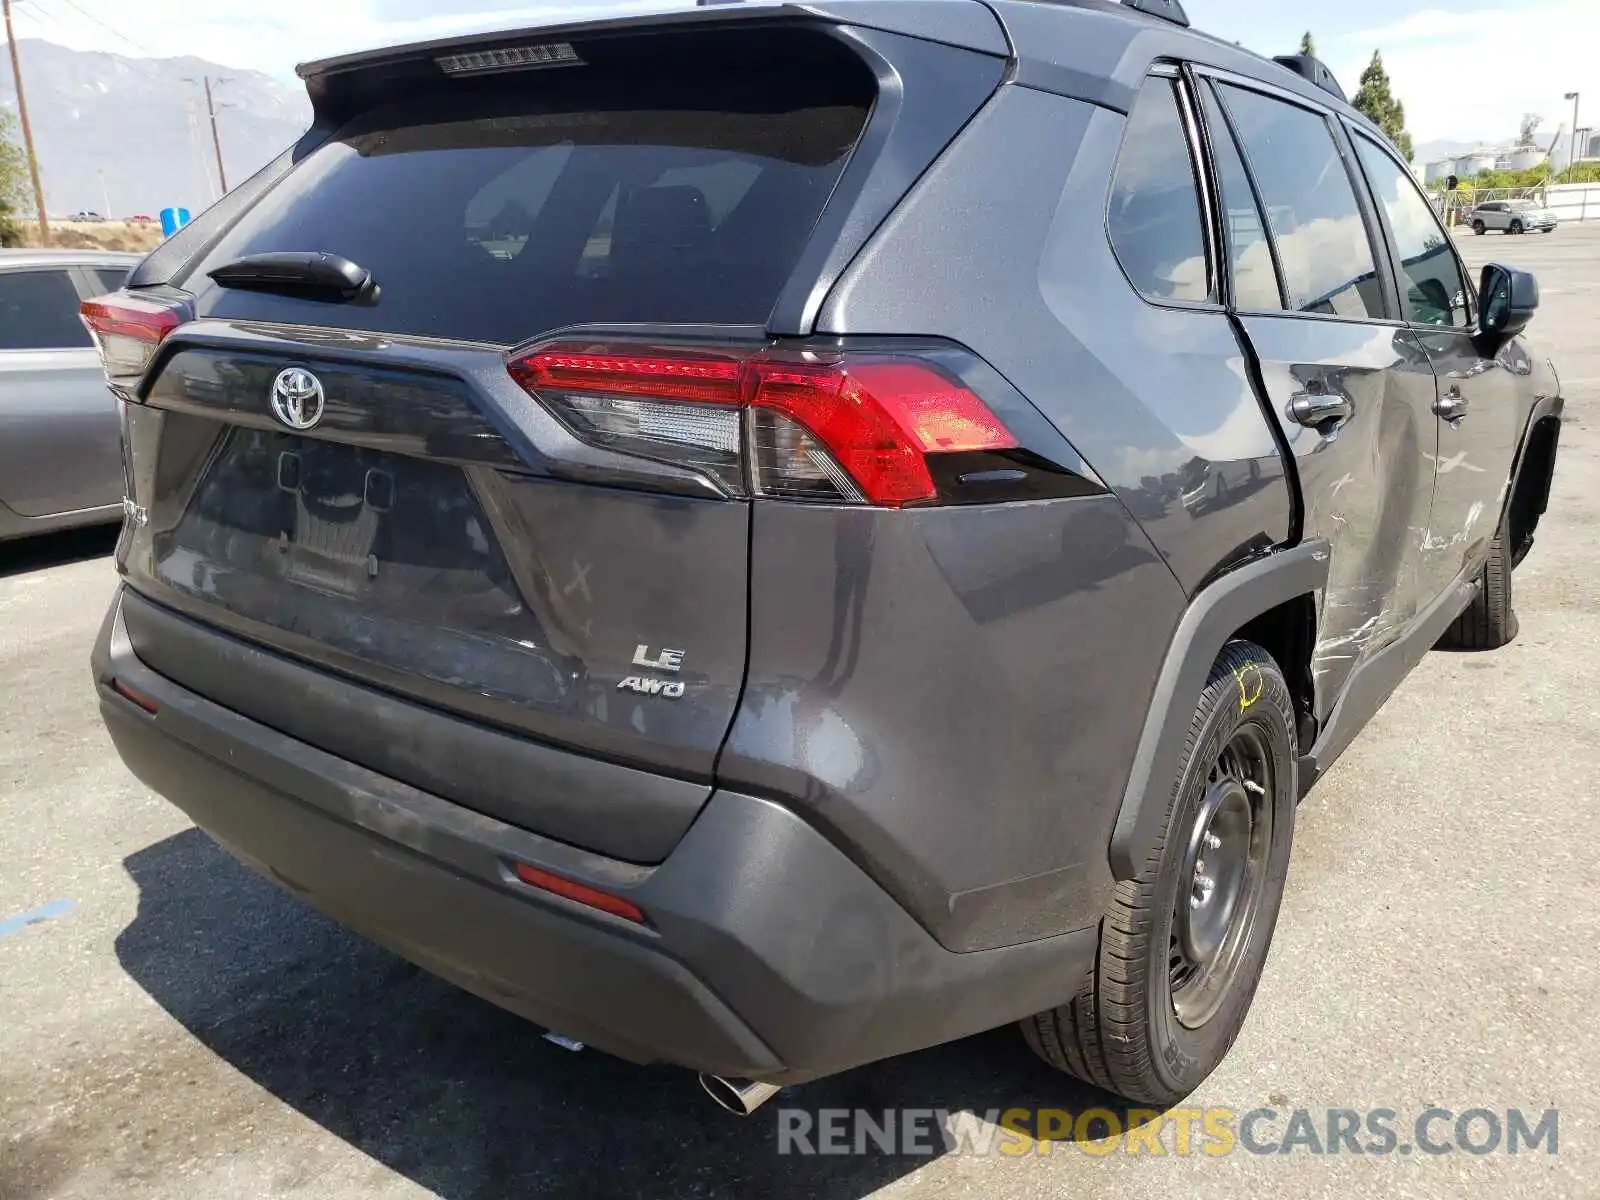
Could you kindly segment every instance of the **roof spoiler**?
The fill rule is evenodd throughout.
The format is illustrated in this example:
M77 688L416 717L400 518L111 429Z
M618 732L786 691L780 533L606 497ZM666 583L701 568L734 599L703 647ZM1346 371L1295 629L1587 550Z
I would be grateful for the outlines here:
M541 25L489 28L430 40L337 56L298 65L297 74L305 81L318 126L335 127L362 105L363 94L383 79L425 80L446 74L446 63L458 67L457 74L502 66L488 60L508 55L527 60L518 65L530 68L565 65L581 57L584 38L665 33L717 26L732 27L782 21L845 25L903 35L1004 58L1011 50L998 16L980 0L725 0L709 3L681 0L683 8L612 10L602 15Z

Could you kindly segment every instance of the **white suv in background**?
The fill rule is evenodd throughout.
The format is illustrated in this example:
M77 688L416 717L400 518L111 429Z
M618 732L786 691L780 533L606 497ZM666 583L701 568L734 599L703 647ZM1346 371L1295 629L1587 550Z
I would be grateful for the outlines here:
M1470 224L1475 234L1481 235L1492 228L1510 234L1519 234L1530 231L1551 233L1558 225L1558 217L1552 210L1543 207L1530 200L1507 200L1480 204L1470 213Z

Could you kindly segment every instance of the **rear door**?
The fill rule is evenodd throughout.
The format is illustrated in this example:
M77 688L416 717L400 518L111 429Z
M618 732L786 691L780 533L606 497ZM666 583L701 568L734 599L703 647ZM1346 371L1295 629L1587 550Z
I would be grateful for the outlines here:
M1431 518L1421 544L1427 588L1434 595L1444 591L1463 572L1482 562L1496 530L1526 407L1517 395L1532 367L1524 348L1514 338L1493 354L1485 354L1477 343L1473 293L1452 241L1410 174L1388 151L1359 130L1351 130L1352 141L1383 216L1407 321L1437 371L1437 472Z
M1418 608L1417 548L1431 506L1435 447L1433 370L1422 348L1401 321L1351 173L1328 115L1289 96L1242 80L1218 79L1203 104L1243 278L1235 282L1237 317L1255 351L1271 406L1295 460L1301 491L1303 536L1327 540L1332 550L1314 661L1319 717L1325 718L1355 669L1403 632Z
M120 444L115 406L103 382L99 359L76 311L81 300L75 269L64 266L0 271L0 503L29 518L117 505L121 495Z

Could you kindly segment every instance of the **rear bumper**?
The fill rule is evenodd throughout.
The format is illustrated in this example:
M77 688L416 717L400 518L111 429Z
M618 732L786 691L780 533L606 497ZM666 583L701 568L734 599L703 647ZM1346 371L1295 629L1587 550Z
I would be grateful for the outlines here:
M157 675L136 658L121 625L120 597L108 615L93 656L105 724L128 767L248 864L346 925L464 988L545 1026L635 1062L663 1061L720 1074L796 1082L984 1030L1066 1001L1077 991L1094 958L1094 928L999 949L957 954L945 949L832 843L784 807L754 797L718 791L665 862L648 868L604 858L522 830L352 764L240 716ZM646 928L523 885L509 869L512 862L525 862L635 901L650 918ZM159 702L150 715L109 688L113 676Z

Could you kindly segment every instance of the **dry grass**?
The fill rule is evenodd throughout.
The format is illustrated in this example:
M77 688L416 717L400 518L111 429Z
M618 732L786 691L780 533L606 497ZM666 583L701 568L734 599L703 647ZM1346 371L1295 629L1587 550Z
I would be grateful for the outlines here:
M72 249L97 249L148 253L164 240L160 225L155 223L135 223L124 221L106 221L94 223L52 222L50 228L50 245L55 248ZM36 247L40 245L38 226L32 222L19 222L23 246Z

